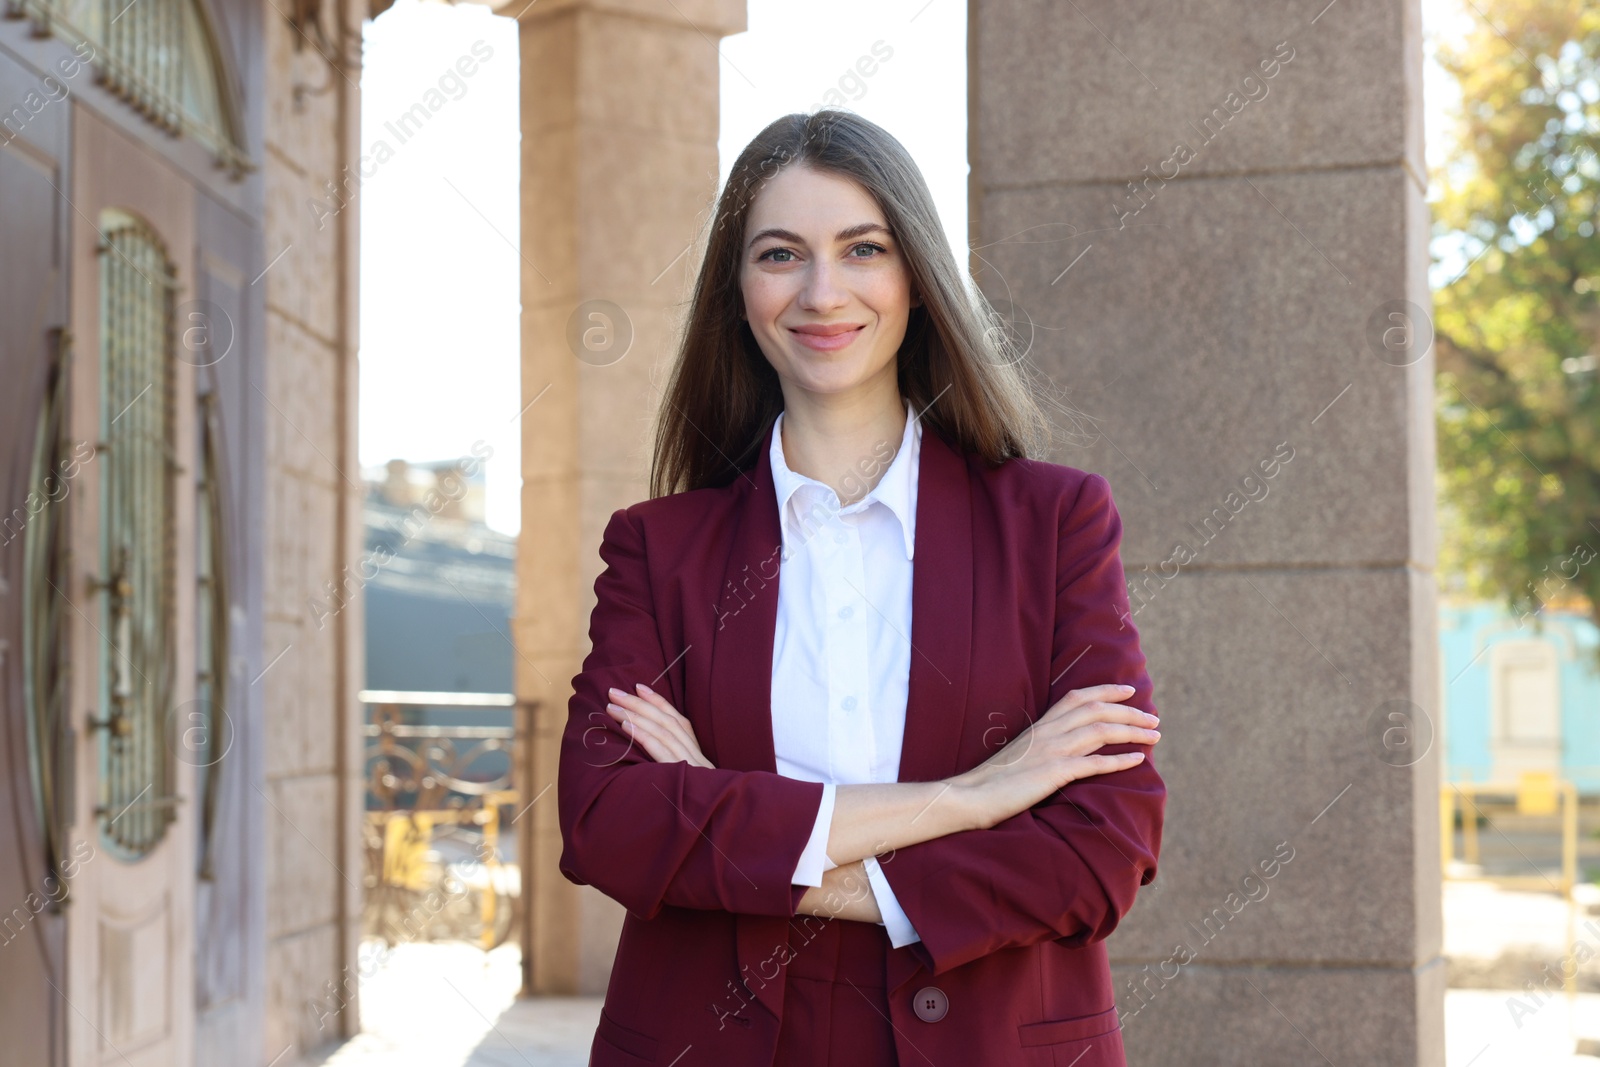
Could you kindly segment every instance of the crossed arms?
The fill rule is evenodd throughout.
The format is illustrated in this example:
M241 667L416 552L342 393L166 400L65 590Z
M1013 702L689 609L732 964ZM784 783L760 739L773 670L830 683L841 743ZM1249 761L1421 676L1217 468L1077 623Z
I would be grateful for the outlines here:
M860 868L857 861L878 852L880 870L921 940L908 947L934 975L997 950L1055 938L1079 945L1108 936L1155 873L1165 801L1165 786L1147 755L1149 741L1109 740L1079 758L1101 766L1030 803L1013 803L1004 819L972 788L982 767L945 782L839 787L827 852L847 871L829 871L822 891L790 883L818 813L824 786L767 772L717 768L687 759L657 763L606 709L611 687L632 694L637 681L658 678L668 660L655 621L642 533L624 510L614 513L604 533L590 651L577 678L559 754L558 808L564 846L559 867L572 882L594 885L645 919L666 905L786 917L817 909L815 896ZM1123 682L1132 693L1108 698L1152 714L1150 682L1126 608L1126 586L1119 556L1121 524L1104 478L1089 474L1060 525L1049 704L1080 699L1069 694ZM1096 737L1132 737L1141 726L1105 726ZM927 811L910 831L904 811Z

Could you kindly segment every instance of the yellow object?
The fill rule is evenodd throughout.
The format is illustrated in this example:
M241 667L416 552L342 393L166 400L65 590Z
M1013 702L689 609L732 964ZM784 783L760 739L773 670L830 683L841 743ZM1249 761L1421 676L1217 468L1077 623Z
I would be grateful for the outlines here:
M1568 958L1574 955L1578 902L1574 891L1577 881L1579 795L1575 783L1546 772L1524 772L1516 782L1457 782L1442 784L1440 794L1441 855L1444 878L1459 877L1493 882L1509 888L1539 891L1555 889L1568 905L1566 944ZM1558 885L1541 873L1486 875L1453 875L1449 872L1454 861L1455 811L1460 810L1465 863L1477 867L1480 863L1477 823L1484 813L1476 797L1483 795L1515 798L1515 814L1538 816L1561 814L1561 877ZM1571 1003L1577 992L1575 968L1571 975L1564 975L1564 987Z
M478 798L480 806L408 811L368 812L373 827L382 826L382 885L422 892L437 890L442 883L439 862L431 862L434 828L446 825L475 826L481 835L474 861L450 865L462 885L479 893L480 946L486 951L494 947L500 896L516 896L516 870L500 861L500 806L516 804L518 794L513 789L489 792Z
M385 884L417 890L425 890L431 887L430 874L425 858L432 845L432 831L437 815L448 814L419 811L390 813L385 826L383 863Z
M1517 792L1517 813L1521 815L1555 815L1559 809L1559 784L1554 774L1543 771L1527 771L1519 776Z

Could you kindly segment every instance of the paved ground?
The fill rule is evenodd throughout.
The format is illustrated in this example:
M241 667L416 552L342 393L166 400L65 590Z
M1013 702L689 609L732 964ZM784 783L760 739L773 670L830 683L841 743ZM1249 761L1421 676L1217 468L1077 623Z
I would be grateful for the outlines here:
M600 1006L600 997L516 1000L519 981L517 949L508 946L486 955L468 945L420 944L401 946L363 983L364 1033L340 1048L307 1061L304 1067L584 1067ZM1447 1067L1600 1067L1600 1057L1574 1054L1580 1040L1600 1041L1600 991L1534 999L1521 989L1521 976L1545 962L1558 968L1566 955L1567 906L1551 894L1505 891L1485 882L1448 882L1445 888L1445 951L1453 967L1473 976L1475 982L1504 988L1454 988L1446 996ZM1595 956L1583 973L1600 972L1600 937L1582 924L1587 920L1599 929L1600 890L1591 887L1576 916L1575 935ZM1584 987L1600 988L1599 974Z
M517 949L507 946L488 954L465 944L415 944L398 946L383 967L362 982L363 1033L340 1048L306 1061L306 1067L584 1067L600 1008L600 997L515 999L520 980Z
M1517 1013L1515 1019L1507 1004L1515 997L1525 1006L1531 1002L1519 992L1464 989L1451 989L1446 994L1447 1067L1597 1067L1600 1058L1573 1053L1579 1038L1600 1036L1600 994L1580 993L1570 1005L1564 995L1547 1000L1527 1014Z

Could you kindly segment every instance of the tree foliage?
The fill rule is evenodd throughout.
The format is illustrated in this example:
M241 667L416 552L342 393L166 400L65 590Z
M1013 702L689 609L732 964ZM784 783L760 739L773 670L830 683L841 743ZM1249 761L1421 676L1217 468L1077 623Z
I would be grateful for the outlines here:
M1437 358L1437 415L1442 522L1441 568L1469 593L1501 599L1524 618L1550 603L1581 604L1600 624L1600 238L1600 6L1589 0L1476 0L1476 26L1455 48L1440 46L1439 61L1459 82L1462 97L1434 211L1436 247L1456 244L1468 264L1434 293Z

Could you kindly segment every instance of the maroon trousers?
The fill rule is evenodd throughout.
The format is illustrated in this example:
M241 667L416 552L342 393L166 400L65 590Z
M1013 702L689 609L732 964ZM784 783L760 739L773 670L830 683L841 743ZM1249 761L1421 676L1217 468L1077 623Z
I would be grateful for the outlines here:
M791 920L789 944L793 959L788 960L782 1021L773 1067L899 1067L886 993L885 957L892 948L886 930L877 924L799 915Z

